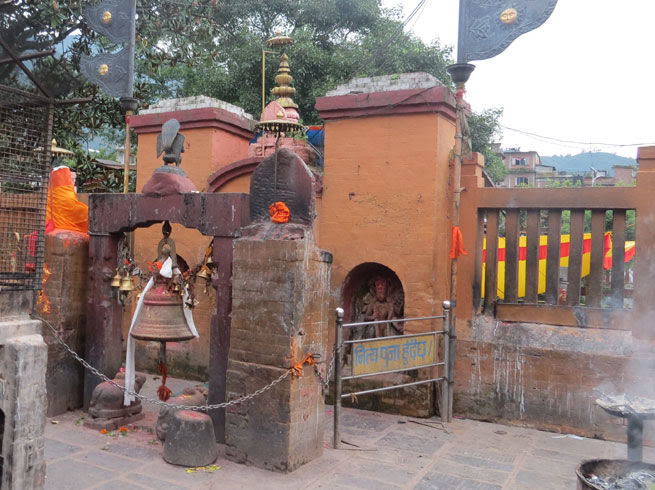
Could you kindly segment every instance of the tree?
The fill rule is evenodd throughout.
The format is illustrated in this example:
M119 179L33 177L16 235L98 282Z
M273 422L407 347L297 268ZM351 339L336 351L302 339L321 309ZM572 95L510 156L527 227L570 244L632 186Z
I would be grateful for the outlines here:
M480 152L485 158L485 169L492 180L496 183L503 182L508 172L501 157L496 152L493 147L494 141L496 141L501 137L501 133L499 120L502 115L503 110L499 108L493 108L477 113L472 114L468 121L471 133L472 149L475 152Z
M162 0L155 2L139 0L137 4L137 43L135 95L144 106L166 97L210 95L242 107L258 117L261 107L261 51L265 41L280 31L292 36L297 43L287 49L297 92L294 98L305 123L319 123L319 116L314 108L316 97L323 95L330 89L356 76L371 76L425 70L452 88L446 67L451 61L451 49L436 42L427 45L406 30L399 10L381 8L379 0L243 0L237 2L212 0ZM36 38L40 46L57 45L57 54L54 59L46 58L32 63L35 70L53 86L65 87L60 96L93 98L91 103L59 108L56 113L55 136L60 144L73 149L108 127L119 133L124 125L118 102L105 96L96 88L77 77L68 85L58 84L71 73L77 74L80 54L116 49L84 25L82 14L86 0L15 0L0 23L3 32L15 32L17 51L33 50L36 45L27 45ZM497 166L491 148L491 138L496 135L499 114L488 111L472 118L473 148L485 154L492 173ZM267 64L266 81L271 88L277 64L272 57ZM0 72L0 83L16 77L16 70L6 73ZM52 70L55 62L62 70Z

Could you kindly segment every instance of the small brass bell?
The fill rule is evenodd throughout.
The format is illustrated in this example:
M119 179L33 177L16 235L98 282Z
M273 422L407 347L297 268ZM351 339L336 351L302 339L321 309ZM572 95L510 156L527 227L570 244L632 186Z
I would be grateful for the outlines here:
M211 275L208 271L208 267L204 265L196 275L197 278L200 278L206 280L204 281L208 281L211 279Z
M127 274L121 278L120 283L119 291L124 292L129 292L133 290L134 288L132 282L132 278Z
M121 277L117 270L115 277L112 278L111 287L114 288L119 288L121 284Z

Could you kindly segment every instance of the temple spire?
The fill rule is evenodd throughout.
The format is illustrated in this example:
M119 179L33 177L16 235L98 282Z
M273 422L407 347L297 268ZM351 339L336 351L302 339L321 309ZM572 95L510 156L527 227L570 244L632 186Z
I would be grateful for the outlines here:
M298 105L293 101L292 96L296 94L296 89L290 86L290 85L294 78L290 75L290 67L288 61L288 57L286 53L282 53L277 75L276 75L275 79L277 86L272 89L271 93L277 97L276 101L283 107L288 108L290 107L298 109Z

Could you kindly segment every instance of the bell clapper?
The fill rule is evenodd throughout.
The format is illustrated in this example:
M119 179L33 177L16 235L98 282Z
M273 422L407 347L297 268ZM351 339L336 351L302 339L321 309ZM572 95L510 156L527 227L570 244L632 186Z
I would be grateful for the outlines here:
M166 353L166 342L162 341L160 344L159 360L158 367L158 371L162 377L162 383L158 390L158 396L160 400L165 401L169 399L172 392L166 385L167 376Z

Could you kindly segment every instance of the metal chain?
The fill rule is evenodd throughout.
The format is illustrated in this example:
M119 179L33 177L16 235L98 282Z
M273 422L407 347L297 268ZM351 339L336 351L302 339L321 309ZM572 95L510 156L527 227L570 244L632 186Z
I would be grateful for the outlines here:
M125 387L110 379L91 365L81 357L61 339L56 329L46 320L38 315L33 315L39 320L43 322L52 332L55 340L64 347L67 352L87 369L104 381L108 382L122 391L127 393L146 403L178 409L201 411L207 411L221 408L225 408L246 402L262 394L275 386L291 374L293 370L288 370L279 377L263 387L250 394L235 399L230 401L211 405L191 405L193 406L174 404L165 402L158 399L153 399L132 391L128 391Z
M334 371L336 357L335 352L336 354L336 343L333 347L332 352L332 358L328 366L327 372L326 373L326 377L323 381L324 389L327 390L331 381L332 375L333 369Z

